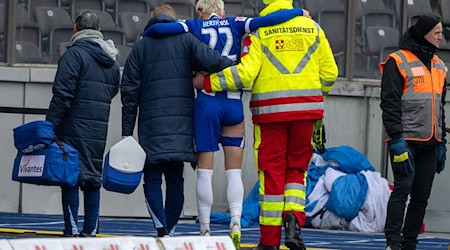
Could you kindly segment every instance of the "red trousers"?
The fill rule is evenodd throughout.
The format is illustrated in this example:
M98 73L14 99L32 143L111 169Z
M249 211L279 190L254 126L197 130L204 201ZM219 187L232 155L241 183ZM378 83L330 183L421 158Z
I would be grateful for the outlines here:
M272 246L279 246L281 239L281 232L282 222L285 214L292 213L296 216L300 227L304 224L306 216L304 212L304 203L306 199L306 172L311 160L313 152L313 147L311 142L314 122L313 120L306 120L255 125L254 130L254 139L255 159L259 173L260 185L260 203L261 207L260 224L261 237L259 242L263 245Z

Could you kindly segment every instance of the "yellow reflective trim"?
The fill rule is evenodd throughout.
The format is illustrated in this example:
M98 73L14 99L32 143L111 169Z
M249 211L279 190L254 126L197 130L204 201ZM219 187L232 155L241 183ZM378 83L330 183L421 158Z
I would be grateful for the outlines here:
M222 71L225 78L225 83L228 88L228 90L236 91L237 89L236 83L235 83L232 71L232 68L237 66L233 66L226 68Z
M284 208L285 211L289 211L304 212L304 210L305 206L294 202L286 202Z
M403 162L407 160L408 160L409 156L408 158L408 152L405 152L399 155L394 155L394 162L396 163Z
M215 92L225 91L222 88L221 84L220 83L220 79L218 74L211 74L210 77L211 88L214 90L220 90Z
M265 210L265 211L269 210L282 211L284 206L284 201L282 202L260 202L261 210Z
M299 190L295 190L289 189L291 190L285 190L284 193L285 198L287 196L293 196L298 197L304 199L306 199L306 192L304 191Z
M281 226L282 224L282 217L278 218L269 218L261 216L260 215L259 220L261 225L274 226Z

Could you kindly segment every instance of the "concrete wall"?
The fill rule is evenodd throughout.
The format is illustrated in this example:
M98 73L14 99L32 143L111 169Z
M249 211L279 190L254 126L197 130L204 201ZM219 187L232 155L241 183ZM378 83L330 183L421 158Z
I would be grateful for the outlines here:
M377 171L385 172L387 166L384 166L382 126L379 93L380 93L379 82L348 82L339 80L325 102L326 116L325 120L327 140L326 146L331 147L345 145L350 146L365 154ZM44 115L24 115L17 113L0 113L0 212L13 212L49 214L61 214L60 199L60 189L56 187L49 187L21 184L11 181L12 166L16 151L13 145L12 129L26 122L43 119ZM55 69L41 68L12 68L0 67L0 107L31 108L48 108L51 95L51 86L55 73ZM430 199L426 218L428 231L450 232L450 200L448 196L450 169L436 176L432 194ZM133 194L129 195L118 194L102 190L101 197L101 216L148 217L141 186ZM248 107L250 93L246 92L244 96L244 103L246 123L246 145L243 164L243 171L242 175L246 194L250 191L257 179L253 156L253 141L251 117ZM216 166L213 179L214 187L214 211L226 211L227 207L226 194L226 180L223 167L223 153L220 151L215 154L215 162ZM189 217L197 215L195 188L196 175L188 165L185 169L185 202L183 216ZM107 144L107 149L121 139L121 109L120 96L116 96L113 101L111 112ZM387 170L388 178L392 182L391 170ZM82 213L82 198L80 208Z

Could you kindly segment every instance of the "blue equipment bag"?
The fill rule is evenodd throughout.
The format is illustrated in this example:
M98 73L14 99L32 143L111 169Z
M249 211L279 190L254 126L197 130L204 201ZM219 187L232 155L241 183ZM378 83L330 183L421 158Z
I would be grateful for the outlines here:
M34 121L29 123L25 124L13 129L14 133L14 144L17 149L23 153L27 154L39 150L41 150L47 147L56 139L56 135L54 133L54 126L52 122L46 121Z
M15 159L13 169L12 180L24 183L51 186L76 186L78 182L78 178L80 171L78 152L69 145L56 140L44 149L38 150L28 154L25 154L19 151Z

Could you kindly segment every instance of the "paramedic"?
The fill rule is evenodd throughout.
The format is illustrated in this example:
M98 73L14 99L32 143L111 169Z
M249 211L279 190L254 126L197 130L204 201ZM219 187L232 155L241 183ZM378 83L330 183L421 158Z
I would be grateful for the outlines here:
M313 147L311 143L314 122L323 118L323 101L337 78L338 69L328 42L323 31L317 23L307 17L297 17L282 24L258 29L245 43L249 43L248 54L242 56L240 65L230 67L219 73L206 76L204 80L198 77L194 82L196 87L200 89L204 87L206 91L230 91L253 86L250 107L253 115L255 160L258 170L260 182L260 203L261 207L260 222L261 237L258 249L278 249L281 241L281 229L283 222L286 230L285 245L292 249L307 249L300 235L300 229L305 221L305 175L313 153ZM266 8L261 11L262 16L284 9L292 9L292 0L264 0Z

